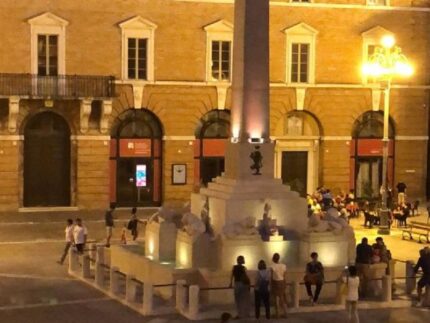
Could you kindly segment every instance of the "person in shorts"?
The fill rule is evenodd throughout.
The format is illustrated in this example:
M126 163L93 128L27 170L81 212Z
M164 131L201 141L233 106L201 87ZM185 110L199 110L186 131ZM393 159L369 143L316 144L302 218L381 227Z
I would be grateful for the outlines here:
M85 246L87 239L88 232L86 227L82 224L82 219L78 218L75 221L76 224L73 229L73 237L74 243L79 254L83 254Z
M272 294L274 298L275 304L275 313L276 317L279 317L279 306L282 307L285 318L287 315L287 304L285 292L286 290L286 282L285 278L286 274L286 265L281 263L280 262L280 255L277 253L275 253L272 258L272 264L271 268L272 274L271 273L272 283Z

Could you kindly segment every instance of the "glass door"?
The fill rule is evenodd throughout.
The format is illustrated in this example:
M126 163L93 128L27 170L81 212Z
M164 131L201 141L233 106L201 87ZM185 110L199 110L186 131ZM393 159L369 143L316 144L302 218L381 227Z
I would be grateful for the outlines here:
M382 184L382 157L363 157L357 159L356 184L356 195L358 198L374 200L379 198L380 192L380 188Z

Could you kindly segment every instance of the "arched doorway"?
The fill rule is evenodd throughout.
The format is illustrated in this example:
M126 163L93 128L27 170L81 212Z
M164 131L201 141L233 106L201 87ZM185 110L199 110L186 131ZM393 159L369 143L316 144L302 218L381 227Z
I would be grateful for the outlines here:
M290 112L280 119L275 130L276 141L275 152L275 173L277 177L282 179L283 183L290 186L293 191L297 191L302 196L306 196L307 193L312 193L318 185L318 171L320 140L322 130L318 120L310 113L306 111L296 111Z
M156 206L161 204L161 169L162 137L163 133L161 123L155 114L148 110L142 109L139 110L133 109L124 112L116 119L113 126L111 135L110 158L110 201L120 206Z
M230 136L230 112L227 110L212 110L205 114L201 119L195 133L196 140L195 145L195 182L206 185L214 178L221 175L225 167L224 160L226 145L226 141Z
M48 111L46 112L38 113L29 120L24 129L24 199L23 203L25 207L48 206L70 206L70 129L64 118L53 112Z
M379 198L380 188L382 184L383 154L383 145L382 141L383 135L383 113L380 111L368 111L363 114L355 121L352 134L351 153L351 172L350 185L355 191L356 197L362 199L375 200ZM395 133L393 121L390 118L389 127L389 136L390 140L389 144L387 177L388 179L388 186L392 187L394 176L394 139Z

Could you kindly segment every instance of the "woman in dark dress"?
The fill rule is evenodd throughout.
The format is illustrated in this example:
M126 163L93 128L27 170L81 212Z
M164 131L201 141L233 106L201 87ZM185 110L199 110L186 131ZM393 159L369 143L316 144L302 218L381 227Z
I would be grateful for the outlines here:
M242 256L237 256L237 265L233 266L231 278L230 283L230 287L233 286L234 281L234 294L235 302L237 310L237 318L245 318L249 317L250 307L250 280L247 274L245 265L245 258Z

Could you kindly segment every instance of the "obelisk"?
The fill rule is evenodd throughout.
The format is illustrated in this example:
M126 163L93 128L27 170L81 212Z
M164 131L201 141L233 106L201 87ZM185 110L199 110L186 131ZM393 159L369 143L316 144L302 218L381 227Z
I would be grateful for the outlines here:
M273 156L274 152L273 145L270 141L269 114L269 0L235 0L234 40L232 98L232 117L231 128L232 138L227 148L225 177L235 179L253 179L268 178L273 178ZM257 170L258 166L262 168Z

